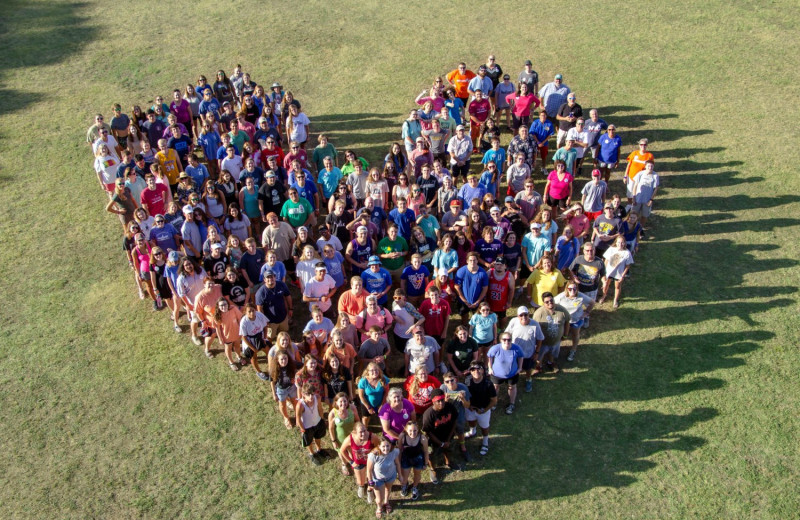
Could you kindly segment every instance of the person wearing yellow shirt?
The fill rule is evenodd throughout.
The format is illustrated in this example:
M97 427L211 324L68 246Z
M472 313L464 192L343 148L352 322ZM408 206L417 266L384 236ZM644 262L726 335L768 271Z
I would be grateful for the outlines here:
M183 172L183 168L176 151L167 147L167 139L161 139L158 141L159 151L155 155L157 161L162 174L166 176L169 182L172 193L176 192L179 179L179 175Z
M531 305L535 308L542 307L542 295L546 293L559 294L566 284L566 280L560 271L554 268L553 258L549 254L542 257L539 268L534 270L528 278L526 282Z

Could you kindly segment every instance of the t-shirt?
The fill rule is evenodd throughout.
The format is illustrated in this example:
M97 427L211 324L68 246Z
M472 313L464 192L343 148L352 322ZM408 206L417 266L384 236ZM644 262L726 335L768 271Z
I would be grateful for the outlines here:
M483 98L480 100L474 100L470 103L468 108L471 116L476 118L480 122L484 122L488 118L491 107L489 100L487 98Z
M437 438L442 442L448 442L450 433L454 431L454 425L458 418L458 411L452 403L446 401L442 409L437 411L432 407L428 408L424 413L422 422L423 424L422 428L424 432Z
M497 397L497 393L495 387L487 377L485 377L479 382L474 381L471 375L467 375L465 379L465 383L470 393L470 404L471 406L480 410L487 408L493 398Z
M260 335L268 324L268 320L265 315L260 312L256 311L254 319L248 319L247 315L243 316L240 322L239 334L242 336L255 336Z
M383 375L383 384L379 384L373 387L365 376L360 379L357 386L358 389L363 390L367 401L370 407L377 409L381 404L384 393L388 391L388 386L391 380L387 377ZM359 357L365 357L367 356L361 356L361 351L359 351Z
M581 191L584 198L584 209L588 212L596 212L602 210L604 203L604 199L607 194L608 186L604 180L600 180L598 183L590 182L586 183Z
M468 88L470 80L477 75L471 70L465 70L463 74L457 69L456 69L447 74L446 78L455 88L455 95L459 98L465 98L469 96Z
M539 306L543 305L542 300L542 294L549 292L554 295L558 293L560 289L567 283L560 270L555 269L550 273L545 273L540 269L535 269L527 280L527 284L533 286L532 301Z
M408 242L403 237L398 234L395 240L393 241L387 236L381 239L378 245L379 254L386 254L396 252L409 252ZM382 258L381 261L384 267L389 270L393 270L398 269L404 265L405 261L405 256L400 256L396 258Z
M628 177L632 179L641 171L645 168L645 162L654 160L653 154L649 152L640 153L637 149L636 151L631 152L627 158L628 164L626 171Z
M626 267L634 263L633 257L629 250L625 247L619 248L611 246L604 253L607 277L612 278L616 280L620 279Z
M337 188L339 180L344 176L338 167L333 166L331 171L322 168L319 170L318 181L321 185L323 189L324 198L329 199L333 194Z
M413 374L419 366L425 366L428 373L432 373L436 369L434 355L441 348L434 338L426 335L422 344L420 344L412 337L406 344L405 352L409 357L409 372Z
M488 287L489 281L488 276L485 270L479 267L476 273L470 272L467 266L463 266L456 271L455 284L461 287L461 292L468 303L472 304L477 302L484 288Z
M304 225L309 215L313 213L313 208L306 198L300 197L296 203L290 199L285 202L281 210L280 216L287 219L289 223L292 227L297 228Z
M507 350L503 348L501 344L496 344L489 349L487 356L492 368L492 372L495 377L502 379L507 379L515 376L519 370L519 364L517 360L525 357L521 348L517 345L512 343L511 347Z
M401 279L406 281L406 292L408 296L413 297L420 296L424 294L426 282L426 278L430 278L430 272L425 265L420 265L419 269L415 269L412 265L408 265L403 271L401 275Z
M315 278L307 282L304 289L304 295L313 298L319 298L329 294L331 290L336 289L336 283L332 277L326 273L321 281L320 281ZM333 305L331 299L327 299L324 301L317 301L309 302L309 311L316 304L324 313Z
M388 481L390 485L397 478L397 469L396 460L399 456L399 450L395 448L385 455L381 453L370 452L368 456L368 461L372 461L373 465L373 474L368 476L368 478L385 481Z
M261 269L265 261L265 252L261 249L257 248L254 254L250 254L248 251L244 252L240 261L240 269L246 273L251 283L254 284L258 281Z
M555 303L567 309L570 315L570 322L573 323L579 321L583 318L585 308L591 304L593 300L588 296L579 292L576 297L569 297L564 293L558 294L555 298Z
M522 243L522 247L526 249L528 263L533 266L538 262L546 251L552 251L552 243L550 239L541 235L537 237L532 234L534 233L527 233L523 239Z
M418 383L416 393L412 394L410 390L416 375L412 374L406 380L404 387L407 393L409 399L414 405L414 409L418 416L425 412L432 405L431 396L432 391L440 387L442 383L435 377L429 374L426 381Z
M564 147L557 150L553 156L553 161L560 160L565 162L566 170L569 174L574 174L574 166L578 156L577 150L574 148L566 149L568 148Z
M497 316L494 312L484 316L478 312L470 318L469 324L473 327L473 332L472 336L478 344L485 344L494 341L495 336L494 331L494 327L497 323Z
M267 317L271 323L281 323L287 318L288 314L285 298L291 296L288 287L284 282L276 280L275 287L271 288L267 287L266 284L262 285L257 292L255 298L256 305L262 307L262 311Z
M578 118L582 117L582 107L576 102L571 108L568 103L563 103L559 108L557 114L562 117L568 117L572 116L576 118L576 120L571 122L564 120L558 120L559 130L565 131L575 127Z
M552 171L548 176L547 180L549 184L549 196L554 199L566 199L570 193L570 187L574 179L569 173L566 173L562 179L558 179L558 172Z
M172 224L166 223L161 227L155 227L150 230L150 239L155 240L158 246L164 250L177 250L177 245L174 236L179 234Z
M539 323L544 335L543 345L549 346L553 346L559 343L564 333L565 325L570 319L569 311L556 303L553 308L553 313L549 312L547 308L541 307L536 310L533 315L533 320Z
M593 223L593 228L597 231L598 237L594 241L594 246L603 251L611 245L611 241L602 241L599 236L610 236L618 234L620 227L620 220L616 218L609 218L601 214Z
M439 303L433 304L430 299L426 299L420 304L419 311L421 315L426 319L423 325L426 334L436 337L443 337L447 331L445 329L445 324L451 313L451 309L450 305L447 301L440 298Z
M660 186L660 179L657 173L648 174L645 169L634 177L634 182L636 185L636 192L634 196L634 201L638 204L645 204L650 201L657 188Z
M398 235L408 241L411 235L411 229L416 223L415 213L410 209L406 209L402 214L396 207L389 212L389 219L398 226Z
M320 323L318 323L312 319L307 323L303 330L303 334L311 332L317 339L319 344L324 345L328 342L329 334L333 330L334 326L333 322L328 317L323 317Z
M341 287L345 285L345 275L343 266L344 258L337 250L334 254L334 258L323 257L323 261L326 265L328 275L333 278L337 288Z
M386 288L391 286L392 282L391 276L386 269L382 268L377 272L373 272L370 268L361 273L361 277L363 281L365 290L369 293L382 293ZM378 305L384 305L388 300L388 292L378 299Z
M479 351L478 343L472 338L467 337L467 341L462 343L458 337L454 337L447 345L447 353L452 355L453 362L458 369L463 372L467 370L474 357L474 353Z
M165 185L156 183L154 191L147 188L142 191L140 198L141 205L147 205L148 212L152 215L165 214L166 200L168 196L168 190Z
M391 429L398 432L402 432L405 426L411 419L411 417L414 412L414 405L406 399L402 399L402 410L398 412L394 411L389 403L385 403L380 409L379 414L379 419L388 421ZM397 438L393 432L384 430L385 436L392 440L396 440Z
M600 259L596 258L591 262L587 261L584 256L578 256L573 262L570 269L578 280L580 292L590 292L598 289L601 278L605 276L605 268L604 264Z
M529 358L534 354L537 341L542 341L544 336L540 326L535 320L530 320L528 325L522 325L519 318L515 316L509 323L505 331L507 333L511 333L513 343L519 346L525 355L525 358Z
M622 142L621 138L618 136L611 137L607 134L604 134L597 140L600 147L598 155L598 160L603 163L610 164L618 163L619 158L619 152Z

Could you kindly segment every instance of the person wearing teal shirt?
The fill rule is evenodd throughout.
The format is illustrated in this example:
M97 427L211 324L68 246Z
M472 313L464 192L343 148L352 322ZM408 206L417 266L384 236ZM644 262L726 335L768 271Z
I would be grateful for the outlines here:
M523 256L523 275L527 277L532 271L545 252L552 250L552 241L541 235L541 224L537 222L533 222L530 227L531 232L525 235L521 244Z
M326 202L336 191L338 186L339 180L343 178L343 173L339 168L335 166L331 157L327 156L323 159L323 166L318 175L318 182L321 188Z
M320 173L324 167L324 160L327 156L331 158L333 167L337 167L337 150L333 145L329 143L327 136L321 133L318 137L318 141L319 145L313 150L312 161L318 173Z
M566 170L569 174L574 176L574 166L577 159L577 150L573 146L575 141L571 139L567 139L565 147L558 149L553 156L553 160L554 162L558 160L564 161L566 166Z

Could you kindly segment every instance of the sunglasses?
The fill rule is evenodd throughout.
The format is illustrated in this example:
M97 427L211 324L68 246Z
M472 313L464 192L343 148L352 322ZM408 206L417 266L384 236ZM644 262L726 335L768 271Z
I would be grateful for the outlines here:
M451 383L457 381L453 379L448 379L443 382L447 383Z

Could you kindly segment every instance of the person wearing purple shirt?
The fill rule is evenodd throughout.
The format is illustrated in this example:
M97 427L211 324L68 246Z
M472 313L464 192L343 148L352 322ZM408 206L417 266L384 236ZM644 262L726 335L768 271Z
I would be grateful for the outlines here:
M395 387L389 390L386 403L380 409L378 415L381 421L384 436L394 442L398 439L400 435L409 421L416 421L416 416L413 403L402 396L402 389Z

